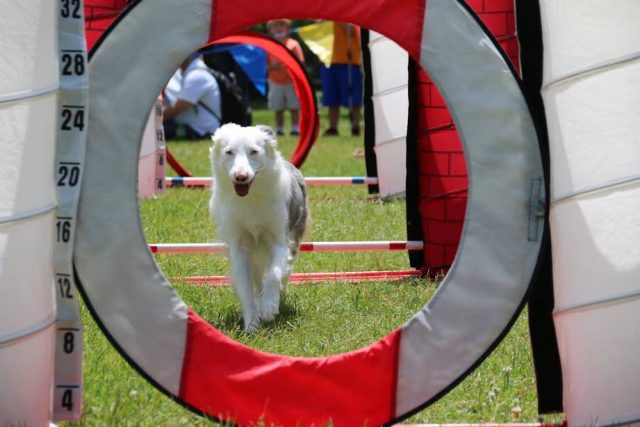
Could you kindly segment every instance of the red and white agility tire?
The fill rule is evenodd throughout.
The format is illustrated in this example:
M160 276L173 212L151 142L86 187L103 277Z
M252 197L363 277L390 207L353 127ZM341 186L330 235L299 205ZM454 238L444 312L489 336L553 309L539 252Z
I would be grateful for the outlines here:
M515 74L497 46L462 0L335 0L329 1L171 0L135 1L92 53L88 147L76 235L75 260L78 286L102 330L130 364L161 390L197 412L247 426L261 419L271 425L324 425L330 418L335 426L380 425L407 417L447 392L488 354L516 318L537 265L544 225L537 209L544 203L543 173L535 127ZM262 353L229 339L189 309L159 270L146 244L139 217L136 184L138 146L144 121L157 94L185 57L206 43L268 19L284 16L291 18L323 18L350 22L378 31L398 43L425 68L440 89L458 125L467 160L470 182L467 216L456 261L433 299L402 327L369 346L349 353L316 358L298 358Z

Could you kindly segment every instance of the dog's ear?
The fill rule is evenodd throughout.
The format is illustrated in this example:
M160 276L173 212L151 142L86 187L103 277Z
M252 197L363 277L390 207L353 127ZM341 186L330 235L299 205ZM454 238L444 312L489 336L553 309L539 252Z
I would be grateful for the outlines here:
M219 129L218 129L211 138L213 144L209 147L209 151L211 160L215 157L219 155L221 149L222 143L222 136L219 131Z
M276 134L274 130L274 129L267 125L260 124L255 127L257 128L264 133L273 138L276 138Z
M265 141L267 145L273 148L277 148L277 139L276 132L270 127L266 125L257 125L256 128L262 132L265 136Z

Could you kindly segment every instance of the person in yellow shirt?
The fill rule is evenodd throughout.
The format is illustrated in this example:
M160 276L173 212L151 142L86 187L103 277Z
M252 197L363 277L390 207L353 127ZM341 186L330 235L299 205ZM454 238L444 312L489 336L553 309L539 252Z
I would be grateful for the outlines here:
M329 126L322 135L329 136L338 136L338 124L341 106L350 109L351 133L354 137L360 135L360 125L361 109L363 101L362 94L363 88L362 84L361 63L360 28L351 24L334 22L334 38L332 58L330 67L321 66L321 77L323 100L323 105L329 108Z
M275 110L276 131L278 135L284 135L284 110L289 109L291 116L291 135L299 135L299 129L298 125L299 117L299 101L294 89L293 81L285 65L271 55L267 55L267 71L269 87L268 98L268 104L270 109ZM289 19L275 19L267 22L267 28L270 35L283 44L304 64L304 57L302 49L299 43L294 39L289 37L291 26Z

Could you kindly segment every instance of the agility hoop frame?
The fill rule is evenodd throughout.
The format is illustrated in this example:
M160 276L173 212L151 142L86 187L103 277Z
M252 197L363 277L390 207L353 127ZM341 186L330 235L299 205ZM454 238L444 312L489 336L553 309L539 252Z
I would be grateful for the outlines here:
M376 0L317 2L303 0L292 2L233 0L153 0L132 2L94 49L90 61L90 109L86 162L78 213L74 262L78 288L101 329L126 360L157 388L194 411L217 419L247 425L261 420L268 424L324 424L331 419L335 425L378 425L396 422L417 412L450 390L483 360L506 333L522 307L538 264L545 219L538 215L537 207L545 203L543 173L535 127L516 74L490 35L462 0ZM319 358L297 358L268 354L246 347L226 337L190 310L160 271L146 243L139 216L136 186L138 156L143 124L158 93L185 57L205 44L253 24L284 16L295 18L322 18L351 22L383 33L407 50L435 80L456 121L467 158L470 183L467 214L457 258L432 299L400 328L365 348L348 353Z

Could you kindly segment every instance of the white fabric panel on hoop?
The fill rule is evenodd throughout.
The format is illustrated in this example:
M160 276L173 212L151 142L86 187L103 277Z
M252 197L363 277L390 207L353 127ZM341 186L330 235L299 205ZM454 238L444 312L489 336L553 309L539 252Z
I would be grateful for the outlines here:
M54 211L56 202L53 178L54 153L57 122L57 106L56 91L58 87L57 36L57 4L48 0L22 2L9 0L3 3L0 19L0 137L0 234L0 425L49 425L52 399L55 307L52 262L52 235Z
M141 136L150 109L165 84L184 59L184 52L194 51L208 41L211 12L211 0L196 0L185 3L178 13L167 14L165 10L176 10L173 0L154 0L154 8L132 8L126 18L108 35L109 43L98 48L90 63L90 97L91 101L87 155L79 210L75 252L75 264L82 287L88 296L97 316L130 359L154 379L160 386L174 395L178 395L186 335L188 308L159 271L148 248L139 222L138 199L135 183ZM159 43L151 37L155 34L138 25L144 14L144 20L164 29L164 36L173 41L170 45ZM149 92L148 86L140 83L149 81L152 74L155 88ZM120 114L112 116L110 108L119 105ZM111 167L115 164L125 164L115 174ZM121 64L137 64L123 72ZM173 70L159 77L158 70ZM127 200L114 207L112 200ZM123 104L118 100L132 99L137 101ZM90 161L93 159L108 159L104 161ZM100 92L100 98L91 95Z
M374 112L375 134L375 148L380 195L383 198L406 193L406 137L408 114L408 54L393 41L374 31L370 31L370 39L369 46L371 61L371 71L373 91L372 97Z
M541 5L545 57L543 95L548 122L552 171L550 223L552 232L555 293L555 320L563 369L564 407L569 425L609 425L639 420L640 372L640 177L640 34L640 3L634 0L620 0L614 4L600 0L542 0Z
M531 205L544 202L543 173L536 132L520 88L507 62L467 10L454 0L429 0L426 9L420 62L440 89L453 116L465 150L470 184L466 218L457 256L452 267L429 304L405 325L402 332L398 383L397 414L403 414L442 393L485 355L512 320L524 298L537 263L543 228L542 219L530 210Z

